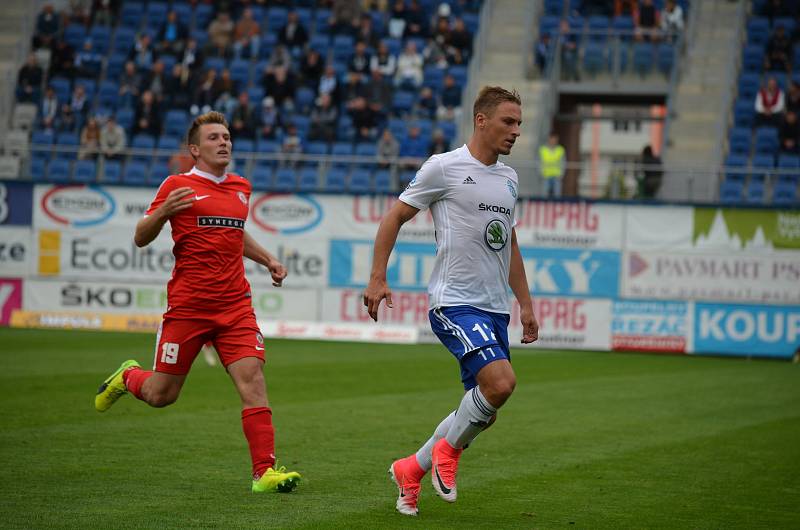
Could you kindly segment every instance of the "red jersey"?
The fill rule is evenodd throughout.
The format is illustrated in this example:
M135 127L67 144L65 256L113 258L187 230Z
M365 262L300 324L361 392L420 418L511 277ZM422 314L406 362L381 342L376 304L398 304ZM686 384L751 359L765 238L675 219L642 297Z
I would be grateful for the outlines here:
M250 304L251 297L250 286L245 276L243 261L244 241L244 226L248 215L251 186L247 180L234 174L227 174L221 178L199 171L195 168L188 174L172 175L164 180L146 213L148 216L162 205L169 193L180 187L191 187L194 191L195 204L169 218L174 244L175 265L167 287L168 304L170 313L176 316L216 313L244 303Z

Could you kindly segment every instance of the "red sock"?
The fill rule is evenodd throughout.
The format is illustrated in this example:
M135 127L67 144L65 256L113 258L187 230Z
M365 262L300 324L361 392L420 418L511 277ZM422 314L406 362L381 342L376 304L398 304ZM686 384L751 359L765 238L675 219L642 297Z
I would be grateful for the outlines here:
M134 367L126 370L123 374L123 380L129 392L140 400L144 400L141 393L141 388L146 380L153 375L154 371L145 371L138 367Z
M260 477L267 468L273 467L275 463L274 448L274 428L272 424L272 410L268 407L256 407L242 410L242 422L243 430L249 446L252 461L253 477Z

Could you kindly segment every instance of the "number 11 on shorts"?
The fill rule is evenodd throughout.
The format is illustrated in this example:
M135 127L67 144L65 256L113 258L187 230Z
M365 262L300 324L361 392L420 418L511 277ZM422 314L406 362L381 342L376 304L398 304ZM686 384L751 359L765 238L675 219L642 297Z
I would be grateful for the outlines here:
M173 343L163 343L162 348L161 362L167 364L177 364L179 349L179 344Z

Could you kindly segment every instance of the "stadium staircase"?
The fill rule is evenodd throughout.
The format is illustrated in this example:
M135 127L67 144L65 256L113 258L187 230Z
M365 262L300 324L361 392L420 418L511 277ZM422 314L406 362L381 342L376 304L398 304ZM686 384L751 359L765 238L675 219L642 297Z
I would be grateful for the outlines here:
M499 85L507 88L513 87L520 93L523 104L523 119L522 132L509 158L504 161L517 168L516 160L528 162L534 158L543 93L546 84L540 80L527 80L525 62L537 2L526 0L495 0L485 3L483 17L480 28L480 36L476 41L476 46L482 47L475 51L475 64L470 76L470 83L465 92L461 132L461 140L466 141L472 133L472 115L470 103L483 85ZM532 185L531 179L526 179L520 170L520 192L524 194L533 190L526 190L526 183ZM518 164L521 168L527 164Z
M744 12L739 3L726 0L704 0L693 4L690 38L672 108L673 115L669 129L669 141L663 156L666 167L687 168L719 167L723 158L723 148L735 83L736 66L732 51L741 49L742 29L745 21ZM670 178L667 174L661 192L661 199L679 199L687 196L684 179ZM716 199L716 177L709 174L702 177L713 182L696 184L701 188L694 190L696 199L711 200ZM696 192L707 189L708 197L699 197Z
M35 16L31 0L2 0L2 17L0 17L0 77L4 81L0 83L0 99L5 116L9 115L13 103L18 70L28 49L29 28Z

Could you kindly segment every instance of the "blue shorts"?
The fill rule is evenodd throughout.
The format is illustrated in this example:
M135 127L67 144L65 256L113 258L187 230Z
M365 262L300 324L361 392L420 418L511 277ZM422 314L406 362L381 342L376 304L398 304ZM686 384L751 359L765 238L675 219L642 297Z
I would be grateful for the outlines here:
M468 305L436 308L428 312L432 330L447 349L458 359L461 369L461 379L466 391L477 386L476 374L485 366L496 360L505 359L510 361L509 343L507 329L510 318L508 314L487 312Z

